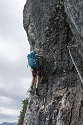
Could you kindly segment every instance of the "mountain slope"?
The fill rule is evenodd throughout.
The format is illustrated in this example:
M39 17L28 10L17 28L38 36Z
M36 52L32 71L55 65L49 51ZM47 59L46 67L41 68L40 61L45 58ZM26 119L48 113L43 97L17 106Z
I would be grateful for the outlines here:
M0 124L1 125L17 125L16 121L15 123L13 123L4 122Z

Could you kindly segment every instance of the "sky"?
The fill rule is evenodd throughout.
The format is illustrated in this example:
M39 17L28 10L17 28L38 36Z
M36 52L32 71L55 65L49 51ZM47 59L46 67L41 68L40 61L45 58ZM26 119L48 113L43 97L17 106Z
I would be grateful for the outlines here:
M29 89L31 80L31 73L29 67L27 70L27 53L29 53L29 48L30 50L29 44L26 33L24 30L23 25L23 9L24 5L26 2L26 0L0 0L0 123L5 122L17 122L18 118L19 115L22 108L21 100L24 100L27 96L27 90Z

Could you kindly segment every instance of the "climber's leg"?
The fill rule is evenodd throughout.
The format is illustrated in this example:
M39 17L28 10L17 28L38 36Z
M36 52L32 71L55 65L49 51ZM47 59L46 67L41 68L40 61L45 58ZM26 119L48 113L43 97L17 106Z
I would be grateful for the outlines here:
M32 92L33 92L33 86L35 82L36 74L36 70L32 69L32 77L31 86L29 91Z
M40 82L41 74L41 70L39 70L38 69L37 74L36 87L36 95L39 96L39 94L38 90Z
M32 77L31 86L33 86L35 81L35 77Z
M36 87L37 89L39 86L40 80L40 76L37 75Z
M37 77L36 84L36 88L38 88L40 83L41 71L40 67L39 69L38 67L37 73Z

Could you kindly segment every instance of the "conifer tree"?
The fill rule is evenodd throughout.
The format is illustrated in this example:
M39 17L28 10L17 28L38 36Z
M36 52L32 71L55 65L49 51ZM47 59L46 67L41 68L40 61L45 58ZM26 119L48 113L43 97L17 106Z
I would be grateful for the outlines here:
M20 115L18 121L18 125L23 125L25 115L27 108L28 103L28 99L26 97L26 99L22 101L22 106L23 104L22 109L22 111L20 111Z

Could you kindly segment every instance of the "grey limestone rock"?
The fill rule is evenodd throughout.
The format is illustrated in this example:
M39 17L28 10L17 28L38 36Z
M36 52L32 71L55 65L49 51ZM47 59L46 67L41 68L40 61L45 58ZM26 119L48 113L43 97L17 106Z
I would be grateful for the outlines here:
M42 78L40 83L39 88L40 97L38 98L33 95L29 95L29 102L26 113L24 121L24 125L83 125L83 89L82 82L74 65L71 59L69 52L68 45L70 49L73 58L82 78L83 76L83 1L81 0L31 0L27 0L23 11L23 22L24 28L27 34L28 39L30 44L30 49L32 50L39 49L39 53L43 55L44 57L42 68L43 70Z

